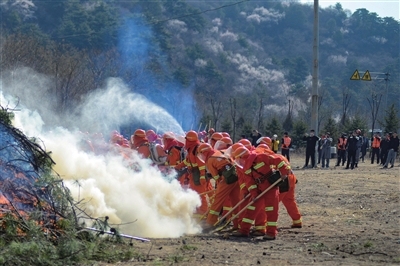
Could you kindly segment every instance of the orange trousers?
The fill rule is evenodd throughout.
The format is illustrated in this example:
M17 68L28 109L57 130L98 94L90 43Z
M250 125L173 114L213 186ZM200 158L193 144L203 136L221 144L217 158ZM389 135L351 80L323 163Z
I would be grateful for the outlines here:
M280 193L279 197L279 201L282 202L286 209L289 215L292 219L293 221L293 225L302 225L302 222L301 215L298 208L295 198L295 194L296 178L293 174L289 174L288 176L289 186L289 190L286 192Z
M189 173L188 179L189 177L189 188L195 191L199 194L212 190L212 187L209 181L206 182L206 184L202 185L203 184L197 185L194 184L192 176ZM201 206L197 208L196 213L200 215L200 217L205 214L207 213L208 209L208 199L207 201L208 195L206 194L202 194L204 195L200 195L201 202Z
M254 229L265 234L266 230L266 216L265 212L259 212L257 216L255 217L254 222ZM252 204L244 211L239 215L239 222L240 220L239 227L240 230L241 222L244 218L246 219L248 215L246 210L254 210L255 208L254 204ZM243 202L238 208L241 210L251 202L251 198L250 197L244 201ZM246 186L245 188L241 189L241 199L244 199L247 194L248 194Z
M255 221L257 217L261 222L264 218L263 213L265 213L266 217L266 234L275 237L277 234L277 224L279 208L279 189L276 187L274 187L263 195L263 196L253 203L251 207L247 208L245 216L242 218L239 231L244 234L250 235L250 230ZM263 191L271 185L266 181L258 186L261 191Z
M217 188L216 190L214 199L207 217L207 224L213 225L217 222L222 209L224 205L225 200L229 197L231 204L234 206L239 202L240 190L238 182L231 184L227 185L223 179L217 184ZM233 221L235 227L237 228L238 224L238 218Z

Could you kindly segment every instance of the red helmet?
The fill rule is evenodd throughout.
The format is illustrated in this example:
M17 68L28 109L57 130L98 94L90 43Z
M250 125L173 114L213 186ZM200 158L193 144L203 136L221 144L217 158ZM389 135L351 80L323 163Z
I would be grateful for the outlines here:
M257 148L261 148L270 150L270 148L267 144L263 143L262 143L258 145Z
M232 153L238 148L240 147L244 147L245 146L241 143L237 142L238 143L234 143L231 147Z
M206 143L201 143L198 148L197 151L199 153L205 153L212 150L212 148L210 144Z
M174 134L173 132L167 132L163 134L163 138L164 140L169 139L175 139Z
M146 136L148 140L152 142L156 141L158 137L156 133L152 130L147 130L146 132Z
M196 141L198 140L198 136L197 132L196 132L192 130L188 132L187 131L185 139L189 141Z
M216 132L212 134L211 139L217 141L222 139L223 137L224 136L220 133L218 132Z
M201 161L205 163L206 162L207 154L208 152L212 151L212 148L210 144L206 143L201 143L198 148L197 151L197 156Z
M140 137L141 138L145 138L146 136L146 132L142 129L138 129L134 132L134 136Z
M239 147L232 153L234 159L235 157L235 160L243 158L246 158L250 153L250 151L245 147Z
M237 142L243 144L246 148L250 150L252 146L251 142L247 139L242 139Z
M262 137L256 141L258 142L256 143L261 144L265 144L269 146L270 148L272 144L272 140L268 137Z
M219 140L221 141L228 145L229 146L231 146L233 143L232 139L229 137L224 137Z
M229 137L224 137L222 138L215 143L214 148L214 149L219 150L224 150L228 148L232 145L233 142L232 141Z
M230 137L229 133L225 132L223 132L221 133L223 137L229 137L230 139Z

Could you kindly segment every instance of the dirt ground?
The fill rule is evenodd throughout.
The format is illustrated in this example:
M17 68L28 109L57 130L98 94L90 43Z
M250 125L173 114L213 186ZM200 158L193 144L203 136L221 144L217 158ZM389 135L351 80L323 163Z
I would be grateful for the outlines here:
M186 236L176 239L152 239L148 243L135 242L132 248L139 256L129 262L118 263L114 265L276 265L400 265L400 206L399 202L400 188L400 168L398 159L393 169L381 169L376 163L372 165L369 159L364 163L360 162L359 167L353 170L346 170L342 167L332 167L328 169L312 169L300 170L304 163L304 157L300 155L292 155L291 163L299 182L296 189L297 193L297 201L303 217L303 229L290 229L291 220L282 204L280 206L279 227L280 231L276 240L272 241L264 241L257 238L240 239L234 238L224 239L222 234L205 234L193 236ZM335 165L337 159L332 159L330 164Z

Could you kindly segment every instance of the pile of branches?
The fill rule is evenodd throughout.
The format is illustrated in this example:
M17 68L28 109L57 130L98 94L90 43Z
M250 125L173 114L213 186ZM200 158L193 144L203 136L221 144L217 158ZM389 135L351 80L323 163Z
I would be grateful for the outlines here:
M61 221L65 219L71 220L76 222L76 218L74 214L73 202L68 190L64 185L61 179L52 169L54 163L49 154L41 148L36 139L29 139L18 129L11 125L10 115L7 109L2 108L0 111L0 215L0 233L8 227L4 223L6 217L12 217L20 221L15 227L18 234L23 235L26 230L28 221L33 222L40 226L43 230L55 237L59 236L62 229Z

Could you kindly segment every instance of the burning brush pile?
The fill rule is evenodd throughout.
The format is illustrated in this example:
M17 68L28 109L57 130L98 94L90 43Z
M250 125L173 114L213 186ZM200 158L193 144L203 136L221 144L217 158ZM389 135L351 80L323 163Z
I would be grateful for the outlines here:
M10 125L9 121L2 119L0 123L0 234L10 233L11 228L17 234L22 236L26 234L29 228L28 224L33 222L42 228L49 237L57 237L62 229L62 220L66 218L70 219L73 213L72 200L60 179L55 178L56 175L51 171L51 167L54 163L51 158L34 140L30 140L21 132Z

